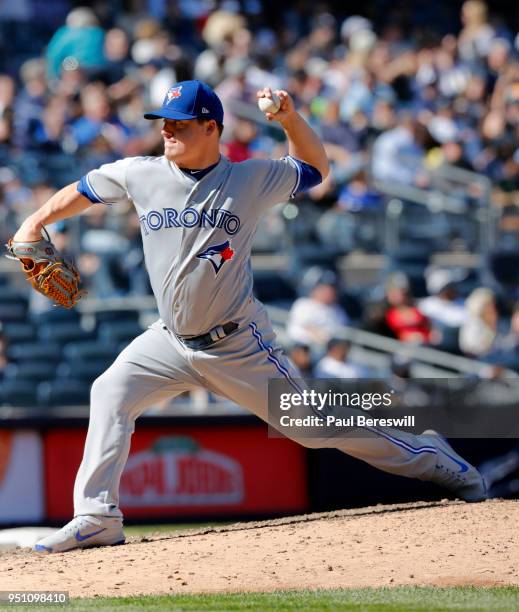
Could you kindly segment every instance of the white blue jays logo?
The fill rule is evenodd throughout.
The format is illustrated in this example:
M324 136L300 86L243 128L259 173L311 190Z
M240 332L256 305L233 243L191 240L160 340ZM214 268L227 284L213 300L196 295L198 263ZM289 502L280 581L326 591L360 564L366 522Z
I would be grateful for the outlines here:
M177 86L175 87L171 87L168 91L166 95L166 96L168 103L175 99L179 98L181 95L182 86Z
M213 267L216 276L225 262L231 260L234 255L234 251L231 247L229 239L222 244L211 246L195 256L199 258L208 260Z

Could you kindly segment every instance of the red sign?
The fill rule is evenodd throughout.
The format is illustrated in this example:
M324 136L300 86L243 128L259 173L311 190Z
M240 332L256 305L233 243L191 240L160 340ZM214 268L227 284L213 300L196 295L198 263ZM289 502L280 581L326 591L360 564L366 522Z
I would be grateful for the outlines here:
M239 462L223 454L200 448L193 439L172 436L159 438L150 449L133 454L129 459L121 480L120 501L121 505L127 508L137 508L160 505L184 506L229 505L242 503L245 495L242 466Z
M42 461L42 445L40 436L37 431L25 430L18 430L10 431L0 430L0 524L40 522L43 518L43 480L41 467Z
M121 480L120 503L125 516L139 518L153 517L198 516L301 512L307 509L306 465L304 448L286 439L268 439L266 427L256 426L173 427L142 427L133 434L131 452ZM75 476L81 460L86 431L78 429L56 429L45 434L45 460L47 515L50 520L67 520L73 515L72 494Z

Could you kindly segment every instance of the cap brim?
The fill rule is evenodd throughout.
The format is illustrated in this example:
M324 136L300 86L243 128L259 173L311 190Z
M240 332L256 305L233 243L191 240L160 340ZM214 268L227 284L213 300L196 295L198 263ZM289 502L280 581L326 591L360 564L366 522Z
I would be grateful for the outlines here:
M149 120L160 119L187 120L196 119L197 115L190 114L168 109L158 109L144 114L144 118Z

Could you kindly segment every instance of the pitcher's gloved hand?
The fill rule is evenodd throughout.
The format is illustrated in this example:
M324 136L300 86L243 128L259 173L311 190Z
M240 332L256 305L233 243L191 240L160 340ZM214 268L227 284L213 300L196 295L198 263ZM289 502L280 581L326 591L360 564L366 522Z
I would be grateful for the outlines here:
M72 308L82 296L83 292L79 290L80 276L74 264L66 260L55 247L47 233L47 237L35 242L25 242L9 240L6 246L8 251L7 258L16 259L21 263L23 271L27 279L37 291L58 305L68 308Z

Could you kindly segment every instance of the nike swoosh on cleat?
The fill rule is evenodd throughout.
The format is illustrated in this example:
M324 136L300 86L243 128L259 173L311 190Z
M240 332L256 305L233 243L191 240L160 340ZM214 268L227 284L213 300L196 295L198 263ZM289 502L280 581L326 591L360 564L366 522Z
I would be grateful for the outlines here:
M453 461L458 465L460 466L460 468L459 473L463 473L469 470L469 466L466 464L458 460L450 454L443 450L444 449L438 449L442 452Z
M469 469L468 465L464 464L460 462L456 461L456 464L457 462L459 466L460 464L460 473L463 473L469 470Z
M76 532L75 537L78 542L81 542L86 540L106 530L106 528L103 528L98 531L93 532L85 535L82 535L79 530Z

